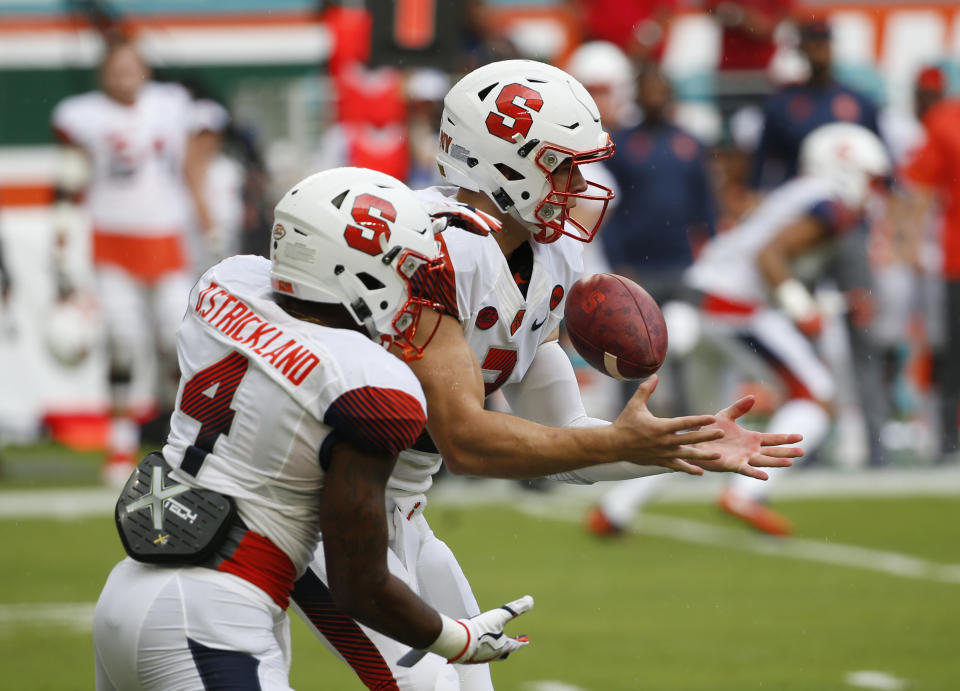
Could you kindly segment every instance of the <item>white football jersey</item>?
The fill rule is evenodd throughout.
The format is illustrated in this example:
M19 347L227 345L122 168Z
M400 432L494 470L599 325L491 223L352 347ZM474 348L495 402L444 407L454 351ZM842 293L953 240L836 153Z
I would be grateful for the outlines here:
M756 264L757 254L782 228L810 213L821 219L829 232L843 232L851 226L855 216L844 208L830 181L808 177L797 177L773 190L739 225L714 237L706 246L696 261L686 272L684 278L690 286L704 293L740 303L755 305L769 304L771 299L770 289ZM812 270L809 260L826 258L822 252L810 252L807 257L807 272L814 273L822 267L823 261L814 261ZM829 242L822 249L828 249Z
M181 85L149 82L140 91L133 105L122 104L97 91L66 98L53 112L53 127L64 140L84 149L89 155L92 170L87 199L94 226L98 230L115 234L144 235L168 235L183 232L189 207L183 180L183 164L187 141L195 125L190 94Z
M565 236L548 245L531 241L533 264L526 296L522 294L504 255L493 236L481 236L452 226L438 236L447 257L444 280L438 282L439 293L433 296L460 322L465 338L480 364L487 396L505 384L520 382L532 363L538 347L559 325L563 317L564 300L570 287L583 272L583 243ZM404 452L400 456L391 481L393 489L408 493L422 493L431 485L431 475L439 468L440 458L435 454ZM450 196L457 188L443 187L419 191L418 196L426 199L440 195Z
M240 516L251 530L268 538L289 557L301 575L317 545L319 527L318 490L323 486L325 446L335 438L345 438L360 446L392 454L412 445L426 423L426 403L419 382L405 364L359 332L324 327L292 318L273 301L268 260L252 256L232 256L208 270L192 290L186 314L177 335L181 379L170 435L162 451L175 479L189 485L213 489L235 498Z

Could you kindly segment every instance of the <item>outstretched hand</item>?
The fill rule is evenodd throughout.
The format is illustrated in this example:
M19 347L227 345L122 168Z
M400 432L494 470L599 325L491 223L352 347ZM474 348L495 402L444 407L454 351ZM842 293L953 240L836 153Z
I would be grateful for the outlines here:
M768 474L758 468L766 467L787 467L793 464L791 459L803 456L803 450L789 445L802 441L802 435L762 433L743 428L735 421L754 407L755 397L749 394L716 414L714 422L705 429L723 431L722 437L698 444L700 449L714 452L715 459L695 462L704 470L720 472L733 472L762 480L768 479Z
M638 464L659 466L701 476L707 466L721 462L722 456L719 450L707 448L707 443L716 443L724 436L725 430L717 425L717 417L712 415L699 415L674 418L659 418L653 415L646 404L657 385L658 377L654 374L641 384L613 425L618 430L617 443L620 457Z

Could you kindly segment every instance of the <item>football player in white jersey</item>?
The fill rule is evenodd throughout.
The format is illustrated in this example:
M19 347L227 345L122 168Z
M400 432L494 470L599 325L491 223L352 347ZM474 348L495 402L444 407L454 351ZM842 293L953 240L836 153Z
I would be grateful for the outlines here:
M817 353L810 339L819 334L825 314L806 286L820 276L839 236L858 227L873 182L890 174L890 163L882 141L866 128L850 123L833 123L818 128L805 139L801 149L800 175L772 191L741 224L711 241L685 276L689 285L704 295L700 310L703 348L694 352L690 365L705 364L694 380L715 391L724 388L715 375L733 370L779 388L783 400L766 426L769 432L792 430L804 434L803 450L813 452L828 432L834 385L832 374ZM791 521L765 504L771 482L760 483L750 478L734 477L720 497L720 508L764 532L779 536L792 533ZM660 477L648 482L623 482L606 493L587 521L595 533L615 534L631 523L640 507L659 490ZM771 479L782 477L782 472L771 470Z
M788 465L800 451L780 445L796 443L799 435L763 435L740 428L734 421L753 404L746 398L717 414L659 420L645 406L656 384L655 376L640 386L637 394L614 423L590 418L584 412L572 366L556 339L567 292L582 270L582 244L593 238L612 193L606 188L584 180L579 166L611 156L614 151L588 91L565 72L539 62L517 60L487 64L464 77L447 94L441 123L439 163L442 176L453 186L424 190L419 195L436 218L446 218L451 225L439 236L446 252L444 272L418 289L443 305L444 314L424 358L409 364L422 384L429 406L428 435L402 454L388 485L396 534L390 545L397 566L425 600L449 616L471 616L480 610L450 548L435 536L423 516L429 486L442 458L452 473L516 479L549 476L576 484L636 477L670 469L700 474L707 470L736 472L765 479L762 467ZM429 654L410 668L398 662L406 657L403 645L363 628L367 641L343 637L337 621L328 621L324 585L327 581L322 548L292 596L318 636L347 660L369 688L381 688L382 678L368 675L371 664L392 674L390 689L491 689L492 684L487 667L447 666L441 657ZM484 396L502 388L516 416L484 410ZM591 201L602 209L590 208L590 222L577 217L577 203Z
M85 193L84 201L92 222L92 256L99 307L105 322L110 360L110 383L113 413L104 478L122 483L129 473L139 449L139 430L134 417L147 413L156 399L154 384L158 364L171 395L176 379L173 335L182 316L193 277L188 270L185 236L191 201L199 217L209 218L200 184L186 184L193 179L204 179L198 170L186 180L184 173L195 168L193 101L181 85L149 81L150 70L132 43L123 41L108 45L99 73L101 89L70 97L58 104L51 117L54 130L65 145L62 192ZM64 197L57 205L58 244L66 243L71 201ZM86 176L75 173L83 167L74 161L85 161Z
M161 453L147 455L125 486L116 508L117 525L128 557L113 569L96 606L94 624L97 689L113 691L187 689L289 689L290 647L286 611L292 586L311 558L322 530L329 587L326 605L404 643L464 663L499 659L527 644L525 639L502 635L505 623L533 606L529 596L460 622L438 613L388 570L388 529L384 494L398 451L411 445L424 429L427 406L418 380L401 360L421 357L437 321L432 302L411 296L410 285L441 267L432 221L409 189L388 175L347 167L313 175L294 186L277 205L270 261L254 256L234 256L209 269L194 287L177 339L182 376L169 438ZM339 613L344 637L356 636L354 621ZM376 340L390 346L401 358L388 354Z

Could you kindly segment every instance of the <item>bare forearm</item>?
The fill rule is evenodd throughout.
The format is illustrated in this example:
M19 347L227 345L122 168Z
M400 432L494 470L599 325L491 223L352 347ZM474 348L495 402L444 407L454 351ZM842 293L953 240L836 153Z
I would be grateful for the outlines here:
M571 471L594 464L619 460L613 442L613 432L605 427L583 428L560 428L548 427L516 416L478 409L467 419L455 423L454 434L438 435L434 437L449 469L454 473L490 477L524 479ZM431 420L428 426L450 432L449 422ZM451 439L450 445L444 445L443 438Z
M441 630L441 619L437 612L428 606L401 581L389 574L386 579L378 586L356 594L344 609L347 614L363 624L379 632L414 648L426 648L436 640Z
M413 647L422 648L436 640L441 630L441 617L401 581L389 572L387 564L387 517L385 509L384 487L393 465L393 459L366 453L346 443L341 443L334 447L321 504L321 522L329 590L334 601L341 611L380 632Z
M776 247L771 245L764 248L757 256L757 265L767 284L772 289L791 277L792 273L790 267L789 257L783 252L779 251Z

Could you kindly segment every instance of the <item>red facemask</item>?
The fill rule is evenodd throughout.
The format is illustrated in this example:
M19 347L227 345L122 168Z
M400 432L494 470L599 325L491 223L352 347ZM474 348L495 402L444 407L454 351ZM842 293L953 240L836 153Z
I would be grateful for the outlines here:
M562 234L586 243L590 242L598 231L608 206L614 195L613 190L598 183L585 179L577 170L580 165L608 159L614 154L615 149L608 136L607 145L592 150L576 151L550 144L541 148L536 157L536 164L544 172L551 187L550 191L536 207L535 214L540 221L537 225L542 229L533 236L536 241L544 243L555 242ZM598 210L589 211L590 220L586 223L570 214L577 205L578 199L592 206L600 205ZM561 188L556 172L566 159L570 160L569 171ZM570 189L575 180L583 181L585 187L578 191Z

